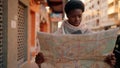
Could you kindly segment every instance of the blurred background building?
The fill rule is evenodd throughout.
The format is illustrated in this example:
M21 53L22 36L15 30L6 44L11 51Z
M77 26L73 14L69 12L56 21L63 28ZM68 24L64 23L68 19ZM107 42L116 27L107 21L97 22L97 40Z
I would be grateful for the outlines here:
M84 21L87 25L93 29L98 29L99 31L99 28L112 27L110 26L115 25L119 26L120 24L120 9L119 4L120 6L120 0L85 0L86 12L85 10L84 17Z

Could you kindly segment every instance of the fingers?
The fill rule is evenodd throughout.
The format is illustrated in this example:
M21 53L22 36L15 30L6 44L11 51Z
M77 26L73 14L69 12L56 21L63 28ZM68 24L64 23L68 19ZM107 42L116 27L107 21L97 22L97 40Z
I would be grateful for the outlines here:
M111 65L113 65L114 66L116 62L115 60L111 60Z
M36 56L35 58L35 62L38 64L40 64L44 62L44 58L43 53L39 52Z
M114 66L116 62L116 59L114 54L110 54L106 56L105 61L105 62L111 66Z

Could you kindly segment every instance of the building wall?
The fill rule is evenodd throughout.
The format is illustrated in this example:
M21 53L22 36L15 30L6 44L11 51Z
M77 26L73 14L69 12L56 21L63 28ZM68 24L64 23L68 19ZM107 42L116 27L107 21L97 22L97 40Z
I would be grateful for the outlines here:
M85 9L86 7L85 11L86 10L84 14L84 22L88 24L89 27L94 27L99 25L100 23L100 15L101 9L100 4L101 6L100 1L101 0L86 0L85 3Z
M106 23L107 24L108 24L110 23L106 21L108 21L108 15L107 10L108 12L108 7L107 2L108 4L107 0L100 0L100 13L99 11L100 15L100 25L102 25Z
M7 46L8 46L8 49L7 52L8 54L7 54L7 68L18 68L24 66L26 64L25 62L23 64L20 65L19 66L17 61L17 52L18 50L17 50L17 22L18 22L18 0L8 0L8 25L7 26L8 26L8 33L7 36L8 36L8 45ZM27 7L29 9L28 5L29 6L29 2L28 2L29 0L20 0L22 3L25 4ZM26 18L28 20L27 23L28 25L30 24L28 24L29 21L29 14L27 14L28 15L28 19ZM28 39L29 39L29 31L28 31ZM28 43L29 46L29 43L28 42L30 41L28 40L28 42L25 42ZM29 53L29 49L27 49ZM28 27L28 30L29 30L29 27ZM26 62L28 62L26 61Z
M86 0L85 3L86 11L84 13L84 21L89 27L94 28L92 27L97 27L102 26L103 27L111 25L113 25L117 22L116 21L118 22L119 18L119 9L118 11L119 7L119 2L118 1L120 0Z
M118 23L120 26L120 0L118 2L118 16L119 22Z
M119 9L119 4L120 6L119 0L112 0L110 1L108 0L108 17L111 21L115 22L115 25L120 18L119 17L119 12L120 14Z
M39 29L39 31L48 32L50 32L50 22L49 11L47 10L45 5L40 5L40 13L39 11L40 16ZM41 26L43 27L40 27Z
M17 28L16 30L17 24L16 26L17 20L17 9L18 3L17 5L18 1L16 0L8 0L8 61L7 59L8 63L7 64L8 68L18 68L16 62L17 64L17 59L16 61L17 57L17 45L16 47L17 43L17 39L16 41L17 36L16 32L17 34ZM11 26L12 22L10 21L14 21L15 23L14 24L14 28ZM11 11L12 10L14 11Z

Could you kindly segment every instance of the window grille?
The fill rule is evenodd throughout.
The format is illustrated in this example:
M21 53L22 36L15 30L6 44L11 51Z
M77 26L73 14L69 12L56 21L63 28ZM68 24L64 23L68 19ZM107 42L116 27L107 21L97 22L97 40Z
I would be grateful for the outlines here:
M17 33L18 31L17 36L17 43L18 45L17 50L18 48L17 58L18 64L21 64L26 61L27 55L27 32L26 27L27 29L26 22L27 24L26 19L26 14L27 14L25 5L20 2L19 1L18 12L18 19L17 30L18 28Z
M3 56L4 58L4 54L2 53L4 53L3 44L3 36L4 38L3 33L4 33L3 30L3 0L0 0L0 68L3 68L4 63L3 59L4 60Z

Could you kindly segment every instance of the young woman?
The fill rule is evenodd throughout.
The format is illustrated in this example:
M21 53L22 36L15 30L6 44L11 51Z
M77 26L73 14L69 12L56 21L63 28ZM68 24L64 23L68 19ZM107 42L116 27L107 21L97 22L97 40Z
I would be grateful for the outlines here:
M85 8L83 3L79 0L72 0L70 1L66 4L64 9L68 19L63 21L61 28L60 28L54 33L63 34L81 34L90 33L93 32L89 29L87 27L84 23L80 22L82 21L82 15L84 11Z

